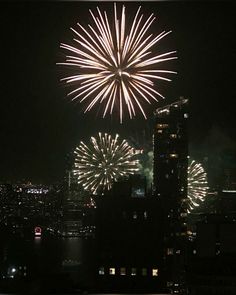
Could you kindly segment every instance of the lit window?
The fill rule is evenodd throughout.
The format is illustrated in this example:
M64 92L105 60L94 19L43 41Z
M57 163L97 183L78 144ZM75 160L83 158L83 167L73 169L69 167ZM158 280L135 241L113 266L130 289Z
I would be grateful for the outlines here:
M137 269L135 268L131 268L131 276L136 276L137 273Z
M173 255L173 248L167 248L167 255Z
M115 268L109 268L109 274L111 275L115 275Z
M198 252L194 249L193 252L194 255Z
M99 270L99 275L104 275L105 274L105 270L104 267L100 267Z
M188 114L186 113L184 113L184 118L188 118Z
M120 275L126 275L126 268L125 267L121 267L120 270Z
M170 134L170 138L177 138L177 134Z
M163 129L168 127L168 124L157 124L157 128L159 129Z
M177 251L176 249L176 254L180 254L181 252L182 251L178 249Z
M147 269L146 268L142 268L142 276L147 276Z
M12 273L16 272L16 268L13 267L11 270Z
M152 269L152 276L158 276L158 269Z
M133 213L133 219L137 219L137 212L135 210Z
M170 158L178 158L178 154L172 153L174 154L169 154Z
M160 134L164 131L162 129L158 129L157 132L157 133L161 133Z
M144 219L147 219L148 216L147 211L144 211Z

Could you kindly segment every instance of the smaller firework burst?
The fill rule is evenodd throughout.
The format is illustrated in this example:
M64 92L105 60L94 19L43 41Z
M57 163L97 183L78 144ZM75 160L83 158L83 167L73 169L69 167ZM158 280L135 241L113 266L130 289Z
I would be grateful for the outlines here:
M196 162L193 159L188 166L188 194L187 196L189 201L188 212L188 213L196 207L198 207L203 200L204 202L205 196L206 198L208 188L207 177L206 173L203 168L201 164Z
M117 180L119 177L126 176L133 174L138 171L138 160L135 160L136 150L130 146L126 140L119 140L119 135L117 134L113 139L111 135L99 133L97 138L92 136L88 145L81 141L79 146L74 152L76 156L75 159L75 166L74 173L78 178L78 183L81 183L85 190L89 191L93 194L100 194L107 190L111 189L113 182Z

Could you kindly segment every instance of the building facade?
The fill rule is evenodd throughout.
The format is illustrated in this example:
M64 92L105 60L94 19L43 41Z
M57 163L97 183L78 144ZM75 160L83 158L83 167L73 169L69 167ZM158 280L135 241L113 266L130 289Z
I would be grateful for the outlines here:
M163 236L160 216L157 212L159 206L158 200L151 195L147 195L146 190L146 180L137 174L128 179L115 183L112 190L107 194L96 199L97 212L96 233L96 240L94 260L95 262L93 283L95 282L94 290L102 292L141 292L145 293L156 292L160 293L164 291L165 287L163 281L161 269L163 268L163 262L161 249L163 241L161 237Z
M187 196L187 178L188 156L188 130L187 126L188 116L188 99L181 99L167 106L157 109L155 113L154 144L153 195L160 201L159 215L161 215L163 226L163 236L164 246L163 251L164 267L163 271L166 275L165 279L167 284L173 292L178 293L184 290L185 274L187 235L187 226L186 222L188 201Z

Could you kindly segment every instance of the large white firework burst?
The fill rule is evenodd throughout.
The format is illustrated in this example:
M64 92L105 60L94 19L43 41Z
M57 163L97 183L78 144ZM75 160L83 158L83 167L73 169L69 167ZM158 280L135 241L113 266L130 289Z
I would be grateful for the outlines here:
M171 51L164 53L155 55L152 50L154 46L162 39L172 31L163 31L156 36L147 32L155 19L153 13L145 20L143 14L140 13L141 6L139 7L132 22L131 26L127 26L125 10L125 6L122 7L120 20L118 17L116 5L114 3L114 15L111 22L108 18L106 11L101 12L97 6L96 14L89 10L93 20L93 25L89 24L87 28L78 23L78 29L71 28L75 35L74 42L75 46L62 43L60 47L70 52L67 56L65 62L59 64L69 66L74 70L73 75L63 78L66 83L73 84L75 89L68 94L72 96L72 100L88 101L84 112L90 111L98 103L103 105L103 118L108 113L112 114L115 106L118 110L120 121L122 123L125 109L127 110L130 118L136 115L138 109L146 119L146 115L142 105L145 102L151 105L151 101L158 101L158 98L165 98L155 88L155 81L159 80L172 81L165 76L176 72L163 69L157 66L163 62L175 59L175 51Z
M203 200L204 202L205 196L206 198L208 188L207 177L206 173L204 169L201 164L193 160L191 160L188 166L188 192L187 196L189 201L188 212L188 213L196 207L198 207Z
M135 160L136 150L130 146L126 140L119 140L119 136L118 134L113 138L111 135L99 133L97 138L92 136L88 145L81 141L79 145L74 152L76 156L75 159L75 168L74 173L78 178L78 182L82 184L85 190L89 191L94 194L101 193L105 190L111 189L113 182L122 176L127 176L130 174L134 174L138 169L138 160Z

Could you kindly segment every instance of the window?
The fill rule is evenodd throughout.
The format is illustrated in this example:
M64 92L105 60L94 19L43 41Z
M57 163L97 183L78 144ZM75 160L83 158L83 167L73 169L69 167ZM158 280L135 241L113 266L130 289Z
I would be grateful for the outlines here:
M99 272L99 275L104 275L105 273L104 267L100 267L99 270L98 274Z
M159 129L163 129L168 127L168 124L157 124L157 128Z
M146 268L142 268L142 276L147 276L147 269Z
M137 219L137 212L135 210L133 213L133 219Z
M173 249L174 248L167 248L167 255L173 255L173 251L174 253Z
M177 138L177 134L172 134L174 133L170 134L170 138Z
M136 276L137 273L137 269L135 268L131 268L131 276Z
M147 211L144 211L144 219L147 219L148 216Z
M178 158L178 154L174 153L168 155L170 156L168 157L173 158Z
M188 118L188 114L186 113L184 113L184 118Z
M115 268L109 268L109 274L111 275L115 275Z
M152 269L152 276L158 276L158 269L154 268L156 269Z
M160 134L164 131L162 129L158 129L157 132L157 133L161 133Z
M126 275L126 268L125 267L121 267L120 270L120 275Z

